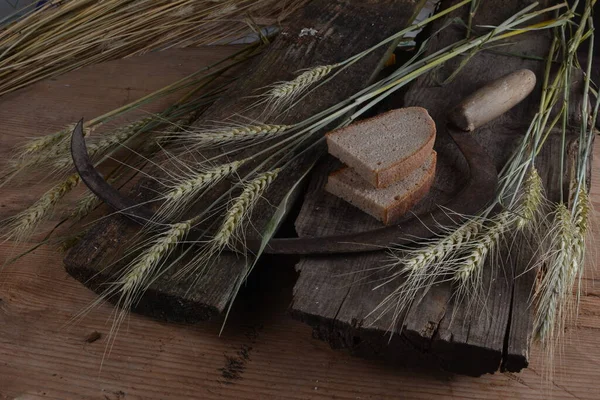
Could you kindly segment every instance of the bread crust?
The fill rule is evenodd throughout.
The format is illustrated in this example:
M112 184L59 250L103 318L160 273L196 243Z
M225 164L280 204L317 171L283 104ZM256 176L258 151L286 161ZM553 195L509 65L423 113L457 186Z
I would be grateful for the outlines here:
M393 164L388 168L384 170L375 171L375 188L385 188L401 180L406 177L427 161L433 150L436 137L434 124L432 133L430 137L418 150L408 157Z
M330 174L324 190L343 199L349 203L388 225L398 222L402 216L421 200L429 191L434 181L437 161L437 152L431 151L428 158L424 161L429 163L427 170L420 176L418 181L414 185L414 190L408 191L401 196L395 196L393 200L386 204L386 206L382 206L382 202L375 201L374 196L364 195L361 191L366 190L362 188L357 191L352 184L354 180L351 177L349 182L339 178L340 174L350 167L345 167ZM367 193L377 193L380 189L373 188L367 190Z
M384 224L389 225L396 223L412 208L424 198L429 192L434 181L437 162L437 154L434 150L431 165L429 168L415 191L410 192L401 199L391 205L385 212L383 219Z
M436 128L435 123L428 113L427 110L421 107L409 107L404 109L391 110L387 112L358 122L352 125L327 133L326 135L329 153L336 157L349 166L366 181L375 188L385 188L403 179L424 163L426 162L433 149L436 135ZM381 168L374 168L366 163L348 149L338 143L334 138L342 136L350 130L354 132L361 129L361 125L369 125L379 119L386 119L389 114L408 109L417 110L427 116L425 120L428 125L429 134L427 138L419 148L411 153L398 158L398 160Z

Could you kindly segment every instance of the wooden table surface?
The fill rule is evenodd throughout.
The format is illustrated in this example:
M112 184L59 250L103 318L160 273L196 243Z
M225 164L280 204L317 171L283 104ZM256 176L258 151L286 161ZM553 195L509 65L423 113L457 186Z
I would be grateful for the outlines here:
M342 351L331 350L328 345L311 337L311 328L290 318L286 313L296 275L292 268L278 266L276 262L268 263L258 270L238 299L223 335L218 335L222 321L185 325L162 322L134 315L123 325L109 354L105 354L107 335L111 325L112 306L104 305L85 311L97 296L64 272L61 253L52 246L43 246L0 272L0 398L5 399L221 399L390 399L394 398L513 399L600 399L600 288L594 284L594 263L600 258L591 243L585 280L586 286L577 323L569 325L561 354L556 357L552 381L548 380L545 373L549 366L540 350L535 348L530 368L519 374L499 373L478 378L459 376L437 371L393 367L352 357ZM172 51L112 62L73 72L0 98L0 151L5 156L20 138L50 133L82 117L91 118L161 87L230 52L229 48L204 48ZM48 187L41 178L21 177L21 187L0 187L0 220L31 204ZM593 204L600 211L600 147L596 145L592 191ZM3 242L0 246L0 259L28 248L32 243L18 244ZM100 339L89 343L85 340L95 331L101 334Z

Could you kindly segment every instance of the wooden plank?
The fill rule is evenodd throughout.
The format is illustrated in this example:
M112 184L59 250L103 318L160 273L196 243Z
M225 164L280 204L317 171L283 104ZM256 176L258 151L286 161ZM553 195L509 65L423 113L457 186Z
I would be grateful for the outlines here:
M256 100L255 95L274 82L292 79L301 69L338 62L376 43L405 26L421 3L392 0L365 2L352 0L320 1L312 2L298 13L270 47L248 69L247 73L230 89L229 94L205 112L206 119L212 121L226 121L241 113L245 118L261 120L264 111L260 107L249 108ZM210 277L202 285L190 287L190 282L171 280L170 275L176 272L176 267L155 282L136 310L177 319L205 319L224 310L236 286L239 277L246 267L244 259L235 254L223 253L213 267ZM103 269L108 262L105 255L122 254L124 239L130 237L138 228L121 217L114 217L95 227L69 254L65 260L69 273L99 291L101 283L109 280L114 269ZM324 85L292 111L285 114L277 123L293 124L346 98L367 84L379 66L386 48L370 55L339 74L333 82ZM283 179L275 180L268 190L268 201L261 202L254 211L252 224L258 233L274 212L270 204L278 204L307 166L302 162ZM316 30L314 35L301 34L306 27ZM138 191L133 197L143 199L145 195Z
M490 282L488 299L485 310L468 310L466 304L454 305L450 283L435 285L421 302L406 314L403 326L394 326L389 316L376 320L368 314L385 298L391 288L373 289L389 272L372 272L374 267L385 265L387 255L383 253L359 255L344 259L315 257L303 259L297 267L301 274L294 291L293 316L311 324L321 338L330 342L333 347L347 347L354 353L374 357L382 356L404 363L413 363L405 353L405 348L416 348L422 353L414 358L427 357L437 365L451 371L473 375L495 372L501 365L506 371L518 371L527 366L531 324L529 305L534 272L528 273L513 282L513 276L521 275L526 254L521 255L521 262L505 265L504 270L485 277ZM494 79L521 68L530 68L541 78L544 67L542 63L518 57L481 53L474 57L451 83L440 85L457 67L460 60L456 60L417 81L405 95L404 104L426 107L438 125L436 145L438 160L437 176L431 194L414 212L431 209L453 195L462 186L461 177L467 176L468 171L444 129L445 113L458 101ZM329 160L316 172L296 224L299 236L317 236L367 230L380 225L373 219L339 199L324 192L323 187L327 174L338 166ZM536 112L541 82L537 82L537 90L524 102L496 120L480 128L474 136L488 151L499 170L503 166ZM561 151L559 137L552 137L538 158L537 165L545 181L548 199L559 200L558 171L554 163ZM504 3L502 10L481 5L474 24L496 25L527 4L516 0ZM520 37L509 51L524 54L545 56L549 45L548 31ZM451 28L431 40L429 51L433 52L461 38L464 30Z
M310 338L311 327L288 318L286 312L296 277L291 269L281 268L277 258L267 260L236 304L224 334L219 337L220 321L197 324L170 324L133 314L121 331L109 356L102 363L113 307L105 305L92 309L82 320L72 324L72 318L95 300L96 296L64 271L61 253L49 246L43 246L27 257L3 269L0 274L0 399L96 399L100 400L153 399L169 400L194 398L209 399L355 400L360 399L509 399L542 400L550 398L595 400L600 389L600 348L597 344L600 328L599 253L591 246L585 274L586 292L582 298L578 322L568 324L562 355L556 359L553 381L547 382L541 376L547 363L538 349L534 347L530 367L519 374L501 373L475 378L453 375L427 369L391 368L377 361L366 361L328 348L328 344ZM46 81L14 96L0 98L0 157L4 158L20 136L38 136L53 120L58 129L86 111L91 117L126 100L129 81L115 82L118 76L103 69L87 68L52 81ZM177 64L189 65L190 72L214 56L214 47L167 52L156 58L151 55L130 59L126 73L151 68L159 78L177 79ZM0 220L28 205L47 188L44 184L32 177L26 189L5 187L0 190ZM93 101L94 93L83 89L80 93L65 92L63 84L72 82L76 75L79 81L96 82L96 94L109 87L112 93ZM594 174L591 195L596 221L600 216L600 175ZM227 368L239 360L243 368L236 379L225 378ZM146 92L161 83L139 78L137 87ZM0 245L0 261L13 251L13 243ZM595 146L593 171L600 170L600 146ZM86 340L95 330L102 335L99 340L87 344ZM38 113L31 115L27 107L34 102L39 104ZM594 224L592 236L600 235L599 225ZM24 250L31 242L18 246Z

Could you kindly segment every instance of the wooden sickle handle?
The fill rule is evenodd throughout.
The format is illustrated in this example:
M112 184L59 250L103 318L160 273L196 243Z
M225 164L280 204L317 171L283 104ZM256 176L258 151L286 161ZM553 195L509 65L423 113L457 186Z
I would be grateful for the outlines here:
M536 82L536 75L530 70L526 69L522 69L506 75L486 85L473 93L463 100L449 113L448 118L449 124L461 130L470 132L501 115L516 105L531 93L535 86Z

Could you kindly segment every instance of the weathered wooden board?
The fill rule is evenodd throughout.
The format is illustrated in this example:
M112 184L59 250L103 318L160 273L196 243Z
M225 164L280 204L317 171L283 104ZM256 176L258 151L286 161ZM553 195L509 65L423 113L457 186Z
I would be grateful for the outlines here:
M433 287L419 304L413 305L400 326L393 325L389 314L378 319L369 314L392 290L391 285L373 291L373 288L391 272L372 269L385 265L386 252L338 257L311 257L303 259L297 266L300 276L294 290L293 316L314 326L316 336L328 341L334 347L344 347L359 355L389 359L393 362L414 363L416 358L452 371L472 375L491 373L501 368L510 371L518 371L527 366L531 327L530 300L534 271L523 274L530 257L526 254L512 254L502 269L491 274L488 267L489 296L484 310L468 310L465 303L454 305L451 284L439 284ZM440 85L455 69L461 60L455 60L417 81L404 96L404 104L422 106L428 109L438 126L438 135L435 148L438 152L438 166L436 179L431 195L416 207L420 210L430 209L456 193L468 171L457 149L444 130L446 112L461 99L494 79L521 68L529 68L542 78L543 63L524 58L482 52L474 57L452 82ZM367 230L379 226L379 222L322 190L327 175L338 163L330 159L323 162L313 178L296 224L299 236L316 236ZM515 145L521 139L537 109L541 79L538 79L537 89L529 98L509 112L479 129L472 137L487 149L498 169L503 166ZM558 183L559 169L556 164L561 148L559 138L551 137L538 158L537 166L545 182L548 198L558 200L561 189ZM527 5L526 1L512 0L502 2L502 7L482 1L474 24L491 25L497 24ZM517 38L509 51L519 54L545 56L549 45L548 32L537 32ZM429 51L433 52L464 37L464 29L453 26L433 39ZM466 9L447 18L459 17L466 19ZM513 276L520 277L513 283Z
M274 82L291 79L303 68L338 62L370 46L406 26L423 3L403 0L360 1L356 0L341 0L333 1L315 0L290 19L291 25L284 30L262 56L249 67L245 76L219 101L205 113L207 120L221 121L235 117L238 112L247 118L260 120L263 110L259 108L248 109L256 100L255 95ZM224 310L239 277L245 267L245 261L232 254L224 254L213 268L210 280L190 288L189 282L171 280L169 276L177 270L172 269L153 285L139 305L137 311L157 316L189 321L207 318ZM95 289L109 278L117 266L105 268L126 249L127 240L138 228L122 217L117 216L106 220L97 226L70 252L65 261L68 273ZM386 48L370 55L338 75L335 81L322 87L276 122L290 124L299 121L346 98L367 84L378 70L386 53ZM292 175L274 182L268 190L269 203L263 202L253 214L253 226L259 230L264 226L273 210L269 204L277 204L287 192L295 179ZM142 192L135 192L134 198L143 199L146 195ZM301 163L294 173L301 174L304 167Z

